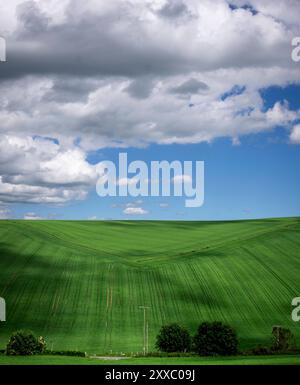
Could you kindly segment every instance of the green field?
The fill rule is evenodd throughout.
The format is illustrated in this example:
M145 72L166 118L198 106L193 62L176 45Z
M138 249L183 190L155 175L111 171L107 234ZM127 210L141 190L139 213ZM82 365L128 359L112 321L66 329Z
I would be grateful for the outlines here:
M300 365L300 355L265 356L263 357L246 356L211 358L198 357L170 358L131 358L119 360L107 360L92 358L69 357L53 356L20 356L16 357L0 355L0 365L115 365L195 365Z
M243 348L269 342L272 326L280 324L290 328L300 344L300 325L291 320L291 299L300 295L300 218L286 218L246 221L218 222L205 222L113 221L109 222L71 221L0 221L0 297L5 297L7 304L7 323L0 323L0 348L4 348L10 334L16 329L25 328L45 337L50 349L58 350L77 349L92 354L130 352L141 352L143 343L143 314L140 305L152 306L148 313L150 350L154 350L155 337L161 325L170 322L179 322L187 326L193 334L200 322L207 320L221 320L236 327Z

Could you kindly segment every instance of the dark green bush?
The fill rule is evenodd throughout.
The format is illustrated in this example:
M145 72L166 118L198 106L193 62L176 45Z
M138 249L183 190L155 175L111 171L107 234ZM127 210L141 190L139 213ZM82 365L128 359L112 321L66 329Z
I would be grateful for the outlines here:
M34 334L30 331L19 330L21 331L14 332L11 337L7 345L6 352L7 355L29 355L40 354L44 352L46 348L46 343L43 337L36 338Z
M150 352L145 355L148 357L157 357L161 358L168 357L197 357L199 356L195 353L189 352L170 352L170 353L159 351L161 352L153 351L155 352ZM144 354L142 353L138 354L136 354L135 357L144 357Z
M175 323L171 324L162 326L156 340L156 346L160 351L169 353L174 352L185 352L190 350L191 346L191 338L189 333L187 329Z
M220 355L224 356L231 355L236 355L238 351L238 341L237 336L235 330L231 326L223 324L222 322L205 322L200 325L196 334L193 340L195 350L199 355L206 356Z
M273 353L270 347L259 345L254 348L247 351L246 354L249 355L258 355L256 356L265 355L272 355Z
M292 351L296 349L296 345L295 338L291 331L288 329L284 328L281 326L274 326L272 330L273 342L271 349L275 352L283 352L281 353Z

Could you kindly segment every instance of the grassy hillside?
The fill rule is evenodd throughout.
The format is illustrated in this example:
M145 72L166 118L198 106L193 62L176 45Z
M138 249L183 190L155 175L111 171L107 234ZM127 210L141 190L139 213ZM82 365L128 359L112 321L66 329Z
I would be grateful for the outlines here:
M154 349L155 336L161 324L176 321L186 325L192 331L203 320L222 320L235 326L244 347L268 342L272 325L281 324L291 328L300 343L300 325L291 321L291 299L300 295L300 218L222 222L83 222L61 221L0 221L0 296L5 298L7 303L7 323L0 323L0 347L4 346L7 338L14 329L27 328L46 337L50 349L77 349L93 353L126 351L131 352L141 351L143 342L143 314L138 305L152 306L149 312L150 349Z

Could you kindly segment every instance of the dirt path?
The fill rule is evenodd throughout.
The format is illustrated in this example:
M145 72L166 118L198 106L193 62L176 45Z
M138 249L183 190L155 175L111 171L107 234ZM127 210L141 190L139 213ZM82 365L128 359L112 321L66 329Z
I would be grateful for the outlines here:
M91 356L88 358L103 360L116 361L121 360L125 360L130 358L131 357L115 356Z

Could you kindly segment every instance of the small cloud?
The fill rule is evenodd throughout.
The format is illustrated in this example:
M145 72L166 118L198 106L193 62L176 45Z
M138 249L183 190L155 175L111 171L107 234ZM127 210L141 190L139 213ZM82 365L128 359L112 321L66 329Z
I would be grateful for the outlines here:
M43 220L44 218L37 215L37 214L30 212L32 213L28 213L24 215L24 220Z
M143 204L143 201L141 200L136 200L138 201L130 202L126 203L125 206L126 207L135 207L139 206Z
M232 145L235 146L239 146L241 143L239 138L237 137L233 137L232 140Z
M93 221L97 220L97 216L92 216L88 218L89 221Z
M293 144L300 144L300 124L294 126L290 135L290 142Z
M148 214L148 211L147 211L140 207L127 207L123 212L124 214L129 215L143 215Z
M138 200L134 201L125 203L115 203L111 205L111 208L121 208L136 207L141 206L143 204L143 200Z
M187 7L182 0L169 0L162 8L159 12L160 15L166 18L171 19L175 19L184 15L188 15L188 9Z
M122 178L118 180L117 183L118 186L126 186L133 185L138 183L138 179L134 178Z
M167 203L161 203L158 205L162 208L166 208L169 207L169 204Z
M192 179L190 175L186 175L182 174L184 175L177 175L172 179L174 180L172 180L174 184L187 183L191 183L192 181Z

